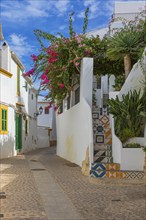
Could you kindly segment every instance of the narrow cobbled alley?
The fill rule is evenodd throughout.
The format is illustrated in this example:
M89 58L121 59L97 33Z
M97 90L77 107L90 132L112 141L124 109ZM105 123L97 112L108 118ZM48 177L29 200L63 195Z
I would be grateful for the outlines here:
M80 167L65 160L57 156L56 155L56 147L51 147L33 151L23 155L19 155L15 157L1 160L0 165L0 219L3 220L56 220L54 219L63 220L70 220L74 219L78 220L83 219L90 220L88 219L101 220L144 220L146 216L146 193L144 179L133 180L131 179L102 179L96 180L82 175Z

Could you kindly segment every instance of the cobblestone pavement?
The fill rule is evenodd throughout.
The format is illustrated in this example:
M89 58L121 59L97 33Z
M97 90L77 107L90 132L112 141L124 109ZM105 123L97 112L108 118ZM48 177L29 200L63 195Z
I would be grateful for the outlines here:
M101 220L146 220L146 190L144 180L137 180L123 179L115 180L107 179L97 180L86 177L82 175L80 167L76 166L61 158L55 155L55 147L47 149L39 150L35 155L31 153L28 154L28 158L34 159L39 161L46 167L48 171L65 192L81 215L86 219Z
M124 180L113 180L105 179L97 180L86 177L81 174L81 168L55 155L55 148L51 147L30 152L23 156L18 156L14 158L5 159L0 161L1 174L0 175L0 192L6 192L6 199L0 199L0 213L4 213L4 217L0 218L2 220L47 220L47 218L43 207L41 198L38 192L32 172L28 165L28 161L38 161L43 165L55 181L59 185L83 218L87 220L146 220L146 190L144 180L132 180L128 179Z
M0 161L0 193L1 191L0 197L1 195L0 204L0 214L4 214L4 217L0 216L0 219L9 220L47 220L40 196L37 191L37 190L33 176L30 169L28 165L28 161L27 160L26 161L24 156L19 156L12 158L4 159ZM4 192L5 194L1 194ZM6 194L6 198L5 197Z

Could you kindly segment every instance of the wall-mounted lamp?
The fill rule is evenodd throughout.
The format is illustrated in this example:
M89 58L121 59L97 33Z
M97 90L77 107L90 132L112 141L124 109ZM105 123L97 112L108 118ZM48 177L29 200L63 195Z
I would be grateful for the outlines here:
M43 110L42 106L40 106L39 111L35 113L34 112L34 117L38 117L37 116L42 114Z

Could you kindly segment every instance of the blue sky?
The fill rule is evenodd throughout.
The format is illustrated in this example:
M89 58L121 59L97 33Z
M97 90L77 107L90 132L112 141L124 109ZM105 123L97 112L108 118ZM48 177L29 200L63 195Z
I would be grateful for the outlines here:
M89 7L89 18L88 31L93 31L91 30L107 27L114 9L114 2L118 0L0 0L0 22L2 22L3 30L3 35L13 51L14 51L21 60L25 66L27 71L31 67L31 63L30 54L38 54L39 44L34 35L33 30L38 29L45 31L52 34L57 35L57 32L61 32L63 35L68 36L68 22L69 14L74 11L75 13L73 22L76 33L81 33L83 24L84 13L87 7ZM130 0L120 0L123 1L132 1Z

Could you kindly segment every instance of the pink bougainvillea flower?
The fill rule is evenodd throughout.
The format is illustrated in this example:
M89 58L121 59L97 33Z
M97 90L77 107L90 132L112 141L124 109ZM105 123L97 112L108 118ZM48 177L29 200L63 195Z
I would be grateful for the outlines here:
M86 55L90 55L91 53L91 51L90 50L86 50L85 53Z
M55 43L54 48L58 48L58 45L56 44Z
M31 54L31 57L34 62L37 61L38 57L39 56L37 56L33 54L32 56Z
M65 86L64 83L59 83L58 85L62 90Z
M83 39L78 36L76 38L76 39L78 43L81 43L82 40Z
M29 77L34 74L35 70L34 68L32 69L22 75L25 77L28 76Z
M79 48L83 47L83 44L79 44Z
M76 62L75 65L77 67L81 64L78 62Z
M49 79L48 78L46 74L42 74L41 77L42 81L43 80Z
M67 39L64 39L63 42L66 43L67 43Z
M48 48L47 52L52 58L53 56L53 58L58 56L59 55L55 50Z
M45 80L40 83L42 84L46 84L50 83L50 80L49 79L45 79Z
M44 73L45 74L47 75L49 71L49 69L46 69Z
M48 59L49 63L53 63L57 60L54 56L53 58L50 58Z

